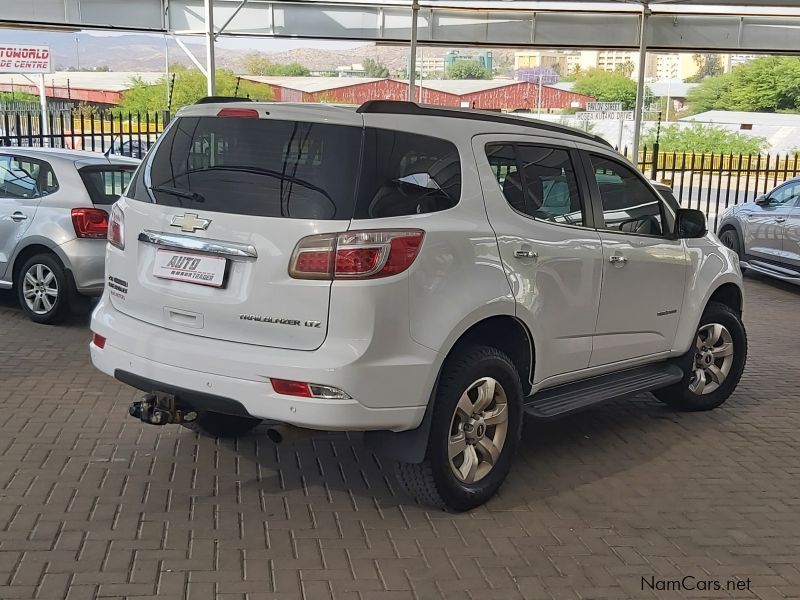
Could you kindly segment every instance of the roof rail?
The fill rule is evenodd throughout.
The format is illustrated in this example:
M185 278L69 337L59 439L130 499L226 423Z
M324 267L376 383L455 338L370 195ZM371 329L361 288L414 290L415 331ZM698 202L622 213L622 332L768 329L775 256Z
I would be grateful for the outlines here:
M360 113L383 114L396 114L445 117L509 124L572 135L597 142L610 147L610 143L598 136L584 132L568 126L537 120L480 110L424 105L408 101L380 100L371 100L362 104L356 112Z
M223 96L208 96L202 98L195 102L196 105L218 103L241 102L253 102L250 98L241 97Z

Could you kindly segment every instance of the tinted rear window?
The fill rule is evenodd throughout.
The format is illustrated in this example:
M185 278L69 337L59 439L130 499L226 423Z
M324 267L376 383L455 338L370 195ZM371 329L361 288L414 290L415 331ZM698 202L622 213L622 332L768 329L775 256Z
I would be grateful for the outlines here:
M94 205L109 205L114 203L123 193L130 181L135 169L133 166L91 166L80 168L79 173Z
M283 217L321 220L378 218L432 212L452 207L458 202L461 191L461 170L458 152L453 144L440 139L403 132L318 123L239 118L183 117L169 129L152 158L149 187L143 185L142 170L128 193L135 199L170 206L266 217Z
M241 118L183 117L169 129L154 155L150 172L150 189L137 184L132 191L136 199L158 203L163 205L256 216L316 219L350 219L353 212L362 129L353 127L329 124Z

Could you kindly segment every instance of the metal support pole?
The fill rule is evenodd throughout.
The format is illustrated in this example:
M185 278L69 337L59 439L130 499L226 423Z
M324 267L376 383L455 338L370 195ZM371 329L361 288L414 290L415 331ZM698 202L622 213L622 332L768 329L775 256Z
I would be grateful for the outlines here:
M647 48L647 28L650 11L649 4L645 2L642 12L640 38L639 67L636 104L635 108L633 142L633 161L638 164L638 155L641 136L641 130L643 118Z
M212 96L216 95L215 71L215 36L213 18L213 12L214 4L213 0L205 0L205 26L206 48L206 60L207 92L208 96Z
M409 75L408 100L412 102L415 100L416 54L417 48L417 39L418 21L419 5L418 0L412 0L412 14L411 35L409 55Z
M38 85L39 89L39 95L41 111L41 124L40 122L41 133L46 136L49 132L48 131L47 102L45 88L45 78L44 73L40 74Z

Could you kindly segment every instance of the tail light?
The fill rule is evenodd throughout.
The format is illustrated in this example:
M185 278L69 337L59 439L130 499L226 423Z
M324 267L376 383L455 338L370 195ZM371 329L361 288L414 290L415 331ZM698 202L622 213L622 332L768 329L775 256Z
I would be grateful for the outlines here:
M124 250L124 214L121 208L116 203L112 207L108 227L108 241L117 248Z
M109 224L109 215L104 210L93 208L75 208L71 210L71 216L75 233L79 238L102 239L106 238Z
M302 239L297 245L292 256L289 271L291 277L299 279L371 279L385 277L401 273L409 268L418 255L424 235L423 230L364 230L329 234L314 235Z
M279 394L300 397L326 399L350 399L351 397L347 393L340 389L335 387L288 380L271 378L270 381L275 392Z

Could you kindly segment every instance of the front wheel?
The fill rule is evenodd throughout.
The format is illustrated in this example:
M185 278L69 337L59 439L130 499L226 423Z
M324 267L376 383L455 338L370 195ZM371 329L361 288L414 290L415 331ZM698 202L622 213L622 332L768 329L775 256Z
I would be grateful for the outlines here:
M746 333L740 316L728 306L717 302L710 302L701 319L694 343L683 360L683 367L686 375L680 383L654 392L656 397L673 408L686 411L700 411L713 409L724 403L736 388L744 369L747 353L747 342Z
M425 458L421 464L398 463L396 471L399 482L413 496L422 502L442 508L458 511L470 510L486 502L498 489L508 474L520 436L522 420L522 389L518 372L506 354L494 348L483 346L469 346L457 351L445 362L435 396L430 433Z

